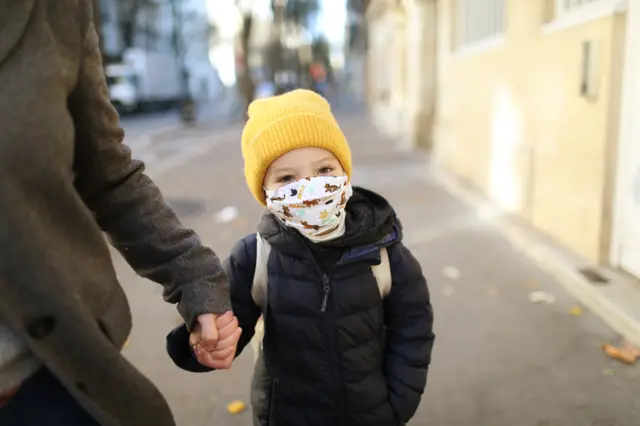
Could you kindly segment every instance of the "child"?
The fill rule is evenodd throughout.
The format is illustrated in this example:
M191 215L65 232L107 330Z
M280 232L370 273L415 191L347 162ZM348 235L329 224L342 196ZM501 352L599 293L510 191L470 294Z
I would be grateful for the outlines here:
M226 263L230 284L233 309L243 331L235 354L239 354L253 337L256 324L262 312L265 326L263 350L258 359L252 389L253 410L257 425L284 426L393 426L406 424L416 411L425 386L434 338L432 331L433 315L426 283L419 264L402 242L402 229L393 209L381 195L350 185L352 166L350 149L327 103L321 96L307 90L297 90L286 94L253 102L249 109L249 118L241 138L247 184L257 201L268 208L259 225L258 231L237 243ZM190 371L210 371L198 364L190 352L186 330L183 326L168 336L168 350L176 365Z

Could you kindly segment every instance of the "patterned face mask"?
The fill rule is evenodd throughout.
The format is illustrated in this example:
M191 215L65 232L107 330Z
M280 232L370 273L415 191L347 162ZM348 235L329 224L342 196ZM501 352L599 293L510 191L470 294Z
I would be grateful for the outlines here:
M266 191L268 208L286 225L296 229L307 238L314 242L327 241L343 235L346 215L345 210L346 204L353 192L347 176L331 177L319 176L310 178L305 178L272 191Z

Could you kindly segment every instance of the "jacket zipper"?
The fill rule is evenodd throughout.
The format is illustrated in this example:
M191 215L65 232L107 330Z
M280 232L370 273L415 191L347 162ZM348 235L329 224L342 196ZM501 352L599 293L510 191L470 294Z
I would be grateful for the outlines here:
M323 274L322 277L323 287L323 291L324 291L320 310L322 313L326 312L328 300L331 291L330 282L329 278L328 278L327 274Z
M336 332L334 326L328 326L327 331L330 341L334 348L332 359L334 374L334 384L337 394L342 396L343 392L342 387L342 378L340 372L340 356L338 350L338 346ZM333 308L327 312L328 306L328 300L331 290L331 283L330 276L324 272L322 275L323 288L324 292L321 307L321 313L331 315L331 324L333 324L334 316ZM344 412L344 402L342 397L337 398L338 416L338 426L342 426L345 413ZM325 324L329 324L325 319Z
M327 332L333 348L332 360L333 368L335 372L332 376L334 386L338 395L341 395L337 398L338 412L338 426L343 426L345 413L345 410L343 398L342 379L340 371L340 357L338 350L337 338L335 329L331 324L327 323L327 319L324 321L327 326ZM322 314L326 313L328 306L328 301L331 291L331 280L329 275L325 273L315 259L311 251L307 246L307 252L317 272L322 279L323 287L323 295L320 310ZM331 315L335 314L331 310Z

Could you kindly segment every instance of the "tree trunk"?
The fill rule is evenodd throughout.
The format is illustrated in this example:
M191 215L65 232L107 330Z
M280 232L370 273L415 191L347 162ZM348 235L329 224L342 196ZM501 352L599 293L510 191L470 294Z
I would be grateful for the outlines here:
M239 76L239 80L238 80L240 92L245 104L245 110L254 99L255 87L251 73L251 70L249 65L250 49L250 45L252 30L253 18L250 12L246 12L243 18L243 23L241 35L241 46L244 64L244 66Z
M185 42L183 39L183 31L184 31L182 19L182 4L178 4L182 0L171 0L172 22L172 42L175 58L176 56L176 65L179 71L180 84L181 88L181 93L184 100L190 99L189 81L189 77L185 61Z

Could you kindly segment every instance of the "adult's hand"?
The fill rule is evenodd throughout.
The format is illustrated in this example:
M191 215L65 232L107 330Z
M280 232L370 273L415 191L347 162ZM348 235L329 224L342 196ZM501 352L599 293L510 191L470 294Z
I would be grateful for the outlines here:
M214 369L226 369L230 368L234 358L238 341L241 335L242 331L238 324L238 320L230 311L219 317L209 314L200 316L190 336L190 344L197 359L201 364Z
M197 317L197 321L192 330L190 337L190 343L192 347L198 346L207 351L210 352L214 350L217 344L219 338L219 334L216 322L216 315L212 314L205 314ZM233 317L232 312L228 312L220 317L230 316Z

